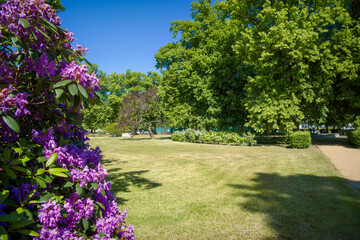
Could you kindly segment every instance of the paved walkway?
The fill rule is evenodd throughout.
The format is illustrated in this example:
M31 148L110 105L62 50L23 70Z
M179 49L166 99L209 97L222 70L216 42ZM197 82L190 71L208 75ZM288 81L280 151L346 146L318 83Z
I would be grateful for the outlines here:
M344 178L348 179L353 186L360 192L360 149L353 148L353 147L347 144L347 137L339 137L337 138L317 138L313 139L313 143L330 159L332 163L335 167L341 174Z

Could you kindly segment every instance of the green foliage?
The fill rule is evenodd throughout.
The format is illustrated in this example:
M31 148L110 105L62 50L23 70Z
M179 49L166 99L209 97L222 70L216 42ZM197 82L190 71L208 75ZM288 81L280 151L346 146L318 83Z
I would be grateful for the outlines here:
M111 107L108 106L104 104L94 104L96 105L89 106L89 107L82 110L81 109L82 119L82 124L85 129L89 129L93 132L97 129L101 129L106 127L110 120L109 117L111 115L112 111Z
M0 164L0 204L5 204L14 207L15 211L8 215L0 215L0 222L6 222L8 231L6 235L1 233L1 239L8 234L17 233L38 237L38 233L32 230L36 225L37 209L32 207L34 203L39 209L42 203L46 202L50 199L60 201L64 198L56 192L64 191L63 184L69 182L70 171L66 169L58 167L54 164L57 158L57 153L52 154L47 161L42 155L43 150L41 146L23 138L16 143L8 144L6 148L0 147L0 152L2 152ZM23 199L19 197L17 202L10 198L10 192L13 187L23 184L29 184L37 186L38 189L48 189L38 194L36 189L30 191L28 195ZM29 167L31 165L36 167Z
M360 148L360 129L358 129L348 132L348 140L349 144L350 144L358 148Z
M235 59L232 47L237 30L226 19L226 7L224 2L218 2L214 5L208 0L207 1L193 2L191 16L193 20L175 21L171 22L171 30L175 38L180 34L178 42L168 44L160 49L155 56L158 68L163 69L163 79L159 91L164 103L170 125L189 127L198 127L206 129L219 128L240 127L244 125L246 116L245 110L242 100L245 75L246 71L245 67Z
M109 122L114 122L119 119L119 111L122 103L126 96L133 92L143 92L149 90L150 88L158 86L161 80L161 75L155 72L150 71L146 74L138 72L131 72L131 70L127 70L126 73L120 74L114 73L107 75L97 69L94 69L99 77L99 81L101 89L100 90L104 104L112 109L111 114L108 116Z
M289 143L292 148L306 148L310 147L311 143L311 137L310 132L309 132L298 131L291 134L290 133L289 139Z
M258 143L254 140L255 135L248 133L227 132L223 131L217 132L219 131L211 131L199 130L187 129L184 131L175 131L172 135L172 141L189 142L195 143L218 144L238 145L245 146L253 146Z
M260 132L280 130L286 134L290 133L302 123L307 122L317 124L340 125L349 123L354 115L360 116L360 85L359 76L360 54L360 29L357 11L360 7L352 1L290 1L234 0L213 2L209 0L192 3L191 20L175 21L171 22L171 31L178 40L161 48L155 56L158 68L163 69L163 80L159 90L171 125L207 129L227 129L231 126L237 128L249 126Z
M107 126L106 131L107 132L111 134L111 135L116 134L117 136L121 136L122 133L126 133L129 132L129 128L127 127L123 127L119 126L119 123L117 122L113 123L111 123Z

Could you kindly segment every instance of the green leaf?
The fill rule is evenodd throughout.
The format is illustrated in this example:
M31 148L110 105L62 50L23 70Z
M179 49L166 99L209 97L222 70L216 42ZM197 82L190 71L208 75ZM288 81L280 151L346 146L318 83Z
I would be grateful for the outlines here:
M53 88L58 88L66 85L72 82L72 80L71 80L67 79L69 80L65 80L55 83L53 86Z
M22 138L19 140L20 146L20 147L25 148L27 146L27 142L26 139Z
M13 36L12 38L11 36L11 40L13 44L13 46L17 48L17 49L21 49L21 44L20 46L19 38L17 36Z
M75 184L73 183L69 181L67 182L63 185L63 188L66 188L64 189L69 188L71 187Z
M22 26L27 29L28 27L29 29L30 24L26 19L20 18L19 20Z
M39 163L45 162L45 160L46 160L44 156L40 156L42 157L38 157L37 160Z
M16 179L17 177L16 173L11 169L9 168L5 168L5 171L11 179Z
M36 178L36 180L38 184L41 188L46 188L47 186L45 181L38 178Z
M41 175L45 173L45 170L42 168L41 168L37 170L37 175Z
M0 239L3 240L8 240L8 235L4 227L0 225Z
M78 88L80 92L84 97L86 100L88 98L88 94L84 88L80 85L78 85Z
M34 27L34 28L49 40L51 40L49 36L37 27Z
M27 194L26 198L24 200L25 203L28 202L29 199L31 199L31 196L32 198L37 191L38 190L34 189L28 194Z
M28 174L31 174L31 171L29 169L22 167L16 166L12 166L11 168L18 171Z
M83 190L80 186L80 185L78 182L76 185L76 191L80 196L82 194Z
M64 92L64 90L62 89L57 89L55 90L56 96L56 98L60 98L61 96Z
M91 185L94 190L97 190L99 185L98 183L92 183Z
M88 230L89 226L89 222L84 218L83 219L83 224L85 232Z
M74 96L78 94L78 89L76 85L74 84L70 84L68 88L72 96L73 95Z
M9 190L3 190L0 194L0 204L4 202L7 198L9 195Z
M11 215L0 215L0 222L16 222L21 220L21 218L17 216Z
M19 230L14 231L19 233L21 234L30 236L35 237L39 237L39 234L36 232L32 230L28 229L17 229Z
M47 171L53 175L60 177L67 177L69 176L64 173L69 172L67 169L61 168L52 168Z
M61 173L69 172L69 170L64 168L52 168L48 169L48 172L52 173L55 172L63 172Z
M58 154L57 153L53 153L49 158L46 163L46 167L48 167L53 164L56 160L58 156Z
M7 163L10 158L10 152L9 148L5 148L3 155L3 160L5 164Z
M29 220L32 220L33 222L33 216L32 212L28 209L25 208L24 211Z
M102 232L100 232L99 235L99 239L100 239L106 235Z
M11 129L17 133L19 133L20 129L19 125L18 124L12 117L8 116L4 116L2 117L5 122Z
M41 196L40 197L38 201L35 202L37 203L42 203L50 201L48 200L54 195L52 194L47 192L45 193ZM32 200L30 203L33 202Z
M24 156L18 159L24 164L29 161L31 160L28 156Z
M45 178L41 178L47 183L52 183L53 181L53 179L47 175L45 175Z

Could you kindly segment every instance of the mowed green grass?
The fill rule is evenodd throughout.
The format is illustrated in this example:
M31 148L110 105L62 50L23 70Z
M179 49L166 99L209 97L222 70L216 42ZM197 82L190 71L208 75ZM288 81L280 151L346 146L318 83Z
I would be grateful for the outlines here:
M335 170L328 159L316 148L299 150L278 146L263 146L247 147L197 144L174 142L165 137L151 140L146 137L131 139L104 137L93 137L90 142L92 147L99 146L103 152L103 163L109 174L108 180L113 182L112 191L117 199L121 210L128 209L127 223L135 226L137 239L295 239L360 239L360 197Z

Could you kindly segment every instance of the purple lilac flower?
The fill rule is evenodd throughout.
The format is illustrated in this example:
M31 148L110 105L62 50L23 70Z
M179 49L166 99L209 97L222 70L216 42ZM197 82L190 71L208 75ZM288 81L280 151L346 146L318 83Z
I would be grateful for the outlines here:
M19 117L22 115L29 115L30 111L26 108L27 103L29 102L25 99L29 96L29 94L25 92L21 93L17 93L14 97L10 94L15 90L12 86L7 87L9 88L5 88L1 90L0 95L0 110L5 114L11 109L16 109L15 113L13 114L17 117Z
M129 224L127 228L125 228L127 227L123 225L121 228L121 230L125 230L121 232L118 234L118 238L119 237L122 239L135 240L135 234L134 232L135 230L134 226L130 225Z
M62 70L60 74L65 76L73 81L78 83L86 89L94 91L98 91L100 89L99 85L99 81L96 76L97 75L93 72L91 75L87 74L88 70L86 65L79 66L75 61L72 61L69 65Z
M38 216L40 220L44 227L56 227L61 217L61 212L60 214L61 209L60 205L56 203L56 200L51 201L50 199L48 202L41 205L42 209L39 209L39 213Z

